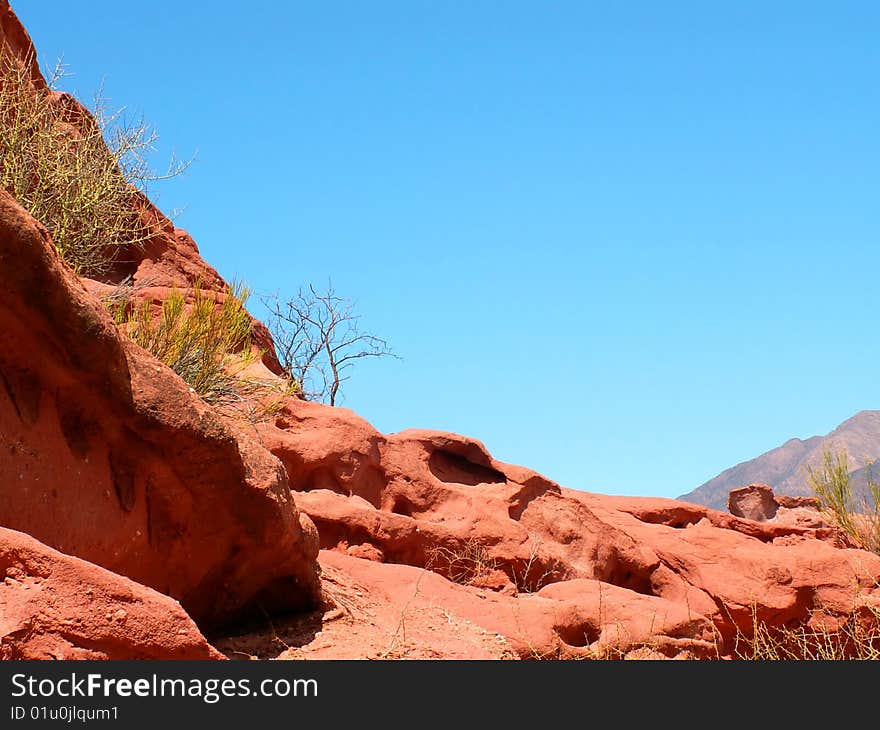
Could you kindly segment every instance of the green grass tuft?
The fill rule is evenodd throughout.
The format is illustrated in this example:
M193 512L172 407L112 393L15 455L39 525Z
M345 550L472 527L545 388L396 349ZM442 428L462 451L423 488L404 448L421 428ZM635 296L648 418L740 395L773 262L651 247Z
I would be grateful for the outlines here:
M133 307L124 304L115 306L114 317L133 340L171 368L205 401L214 404L235 400L242 391L236 373L256 359L251 347L252 320L245 307L250 291L239 282L230 287L221 302L203 291L197 283L188 302L182 291L174 289L158 308L149 301Z
M874 475L871 463L866 470L867 487L865 497L857 499L854 492L850 467L846 450L835 453L825 448L821 465L817 468L808 468L808 476L809 482L822 510L830 521L861 548L880 554L880 483Z

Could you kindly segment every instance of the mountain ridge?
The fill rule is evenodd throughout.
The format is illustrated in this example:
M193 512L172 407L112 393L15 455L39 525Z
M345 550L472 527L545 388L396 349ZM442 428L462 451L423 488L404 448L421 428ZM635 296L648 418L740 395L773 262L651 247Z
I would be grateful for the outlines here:
M811 494L808 478L809 469L820 466L824 450L835 452L846 450L856 486L863 486L866 480L866 463L880 459L880 410L861 410L841 423L824 436L815 435L804 439L794 437L752 459L741 462L724 470L695 489L678 497L678 499L726 511L728 491L753 483L769 484L777 494L803 496Z

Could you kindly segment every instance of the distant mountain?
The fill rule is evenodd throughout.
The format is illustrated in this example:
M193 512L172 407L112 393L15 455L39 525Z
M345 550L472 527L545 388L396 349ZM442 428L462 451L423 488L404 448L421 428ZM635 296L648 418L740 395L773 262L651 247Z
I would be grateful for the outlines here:
M853 473L855 487L864 486L866 479L866 463L880 459L880 411L861 411L841 424L826 436L814 436L804 440L794 438L758 457L727 469L679 499L723 510L727 509L727 498L730 490L753 483L768 483L777 494L798 495L811 495L807 476L809 467L815 468L821 464L824 448L836 451L846 449Z

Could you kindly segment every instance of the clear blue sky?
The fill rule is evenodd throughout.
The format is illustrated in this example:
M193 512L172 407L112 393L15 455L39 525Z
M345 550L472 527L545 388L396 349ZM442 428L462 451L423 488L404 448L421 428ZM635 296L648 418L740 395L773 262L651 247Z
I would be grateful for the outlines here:
M332 278L339 292L357 299L367 327L390 341L403 359L368 362L355 371L344 402L384 431L426 426L480 437L499 459L526 464L571 487L610 493L674 496L688 491L723 469L795 437L824 433L860 409L879 408L877 295L880 171L880 4L873 2L520 2L504 1L241 2L65 3L12 0L47 63L63 53L76 75L67 86L87 98L105 76L107 96L154 121L162 138L159 161L172 149L199 157L186 176L161 188L158 203L165 209L188 205L178 222L195 236L205 257L227 277L239 275L260 291L292 292L302 283Z

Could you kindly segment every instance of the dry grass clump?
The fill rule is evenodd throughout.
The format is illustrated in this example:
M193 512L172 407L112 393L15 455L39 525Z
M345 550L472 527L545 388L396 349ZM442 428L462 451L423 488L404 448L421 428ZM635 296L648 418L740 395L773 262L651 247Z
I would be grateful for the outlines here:
M497 561L491 557L488 550L476 540L471 539L454 549L443 546L437 546L429 549L426 568L442 575L452 582L462 585L469 585L493 573L498 567Z
M880 607L864 604L847 616L837 619L829 619L812 626L805 623L792 628L776 627L758 620L754 610L751 636L737 635L734 653L736 659L777 661L782 660L880 660Z
M542 538L534 535L531 539L529 555L525 561L513 566L511 571L513 580L519 593L536 593L547 585L558 581L564 578L566 572L564 566L560 564L554 559L548 561L541 558Z
M851 472L846 450L835 453L827 449L823 451L823 462L817 469L808 468L808 476L812 489L820 504L820 508L832 523L857 544L864 549L880 554L880 482L873 475L872 464L868 464L866 470L866 492L860 499L855 496L852 481Z
M170 367L205 401L214 404L233 401L242 396L246 383L237 377L237 373L256 359L251 347L252 320L245 307L250 291L240 283L234 283L220 303L196 284L188 301L183 292L175 289L157 307L148 301L134 307L114 299L114 316L117 322L135 342Z
M289 398L299 394L296 383L286 379L250 379L243 376L243 371L264 354L251 346L252 321L245 307L251 292L242 283L233 283L220 303L213 294L203 292L199 283L195 284L189 297L179 290L172 290L169 296L158 304L147 300L134 305L138 293L153 286L150 279L133 282L128 277L103 295L101 300L118 325L138 344L170 367L206 401L219 408L227 416L243 419L252 424L269 421L283 408Z
M565 573L564 568L554 560L548 561L540 559L541 538L536 538L532 540L529 558L508 565L491 556L489 549L475 539L471 538L460 544L453 547L437 546L430 548L427 552L426 568L443 576L455 583L462 585L476 585L486 578L500 572L505 574L518 593L535 593L545 586L561 579Z
M755 661L831 661L880 660L880 606L865 601L846 616L829 617L788 627L774 625L758 618L757 608L753 605L751 626L747 630L737 629L732 650L726 659ZM658 644L647 641L632 643L624 636L615 643L594 647L574 658L593 660L665 659L671 655ZM718 638L716 634L714 651L708 650L697 657L687 646L675 658L697 660L722 659Z
M47 227L62 258L77 274L95 277L107 271L122 248L143 243L150 235L149 225L142 218L139 198L148 181L176 175L187 166L172 162L167 173L157 176L151 172L146 157L156 140L156 133L142 120L127 123L121 112L109 114L103 99L97 94L91 117L82 113L71 97L54 93L51 88L35 88L27 69L8 54L0 54L0 184L35 218ZM60 70L53 77L53 82L64 75Z
M267 422L275 418L283 409L289 398L300 396L299 385L294 381L285 379L280 381L248 380L238 377L235 383L234 396L222 404L222 409L226 415L243 419L251 424Z

